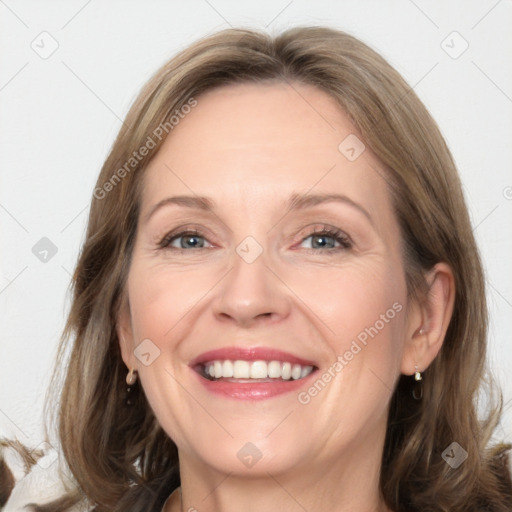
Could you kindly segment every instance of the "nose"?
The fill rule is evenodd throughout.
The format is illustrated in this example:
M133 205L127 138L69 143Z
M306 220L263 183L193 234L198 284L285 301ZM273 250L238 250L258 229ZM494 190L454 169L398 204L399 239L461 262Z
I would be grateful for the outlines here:
M249 327L262 323L273 323L283 320L290 314L291 302L289 291L285 284L267 264L263 253L255 262L249 263L235 254L233 260L233 266L221 282L215 299L212 305L216 317L218 321L233 323L240 327Z

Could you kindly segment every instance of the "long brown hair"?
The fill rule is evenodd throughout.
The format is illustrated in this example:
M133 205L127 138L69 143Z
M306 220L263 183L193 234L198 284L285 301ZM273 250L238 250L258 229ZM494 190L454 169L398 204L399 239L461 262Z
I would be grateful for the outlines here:
M405 269L410 295L420 296L424 291L424 274L438 262L447 262L453 270L456 290L455 307L443 347L431 366L424 373L424 393L421 402L411 399L411 377L401 376L391 399L380 486L387 505L394 511L510 511L512 507L512 485L507 468L506 445L490 447L489 440L500 415L500 401L482 421L478 419L476 398L484 382L487 329L487 312L482 268L455 165L439 129L412 89L382 57L357 39L341 31L319 27L296 27L274 37L251 30L229 29L204 38L165 64L143 89L128 114L100 174L91 205L87 233L73 278L73 300L62 342L59 363L67 371L60 401L59 430L63 453L78 487L75 493L43 510L65 510L69 503L84 496L97 512L158 510L180 480L176 446L158 424L140 386L136 388L132 407L126 407L126 368L121 358L116 326L137 228L142 180L146 167L173 128L172 116L178 117L193 100L200 104L202 92L227 84L272 80L313 85L332 96L349 117L367 145L386 167L395 210L403 233ZM454 470L441 455L455 441L468 453L466 462ZM149 149L145 157L132 159L144 145Z

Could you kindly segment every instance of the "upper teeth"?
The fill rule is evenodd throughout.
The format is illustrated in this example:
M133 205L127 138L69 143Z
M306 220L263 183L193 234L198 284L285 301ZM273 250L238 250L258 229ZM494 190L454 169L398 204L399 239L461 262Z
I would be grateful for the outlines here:
M237 360L232 361L230 360L217 360L206 363L204 366L206 374L213 378L220 378L255 379L278 378L286 380L292 379L296 380L308 376L312 371L314 366L304 366L287 362L277 361L269 361L259 360L255 361Z

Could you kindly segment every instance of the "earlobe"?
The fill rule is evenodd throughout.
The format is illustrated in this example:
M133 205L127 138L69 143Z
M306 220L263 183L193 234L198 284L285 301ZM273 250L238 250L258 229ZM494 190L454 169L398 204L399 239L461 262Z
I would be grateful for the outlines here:
M438 354L442 347L453 312L455 289L453 273L449 265L445 263L437 263L426 276L428 291L421 301L415 304L405 344L402 362L402 373L413 376L417 371L422 372L428 367Z
M123 299L119 312L116 324L116 331L121 352L122 358L127 368L131 369L136 367L133 342L133 334L131 324L131 319L129 303L127 299Z

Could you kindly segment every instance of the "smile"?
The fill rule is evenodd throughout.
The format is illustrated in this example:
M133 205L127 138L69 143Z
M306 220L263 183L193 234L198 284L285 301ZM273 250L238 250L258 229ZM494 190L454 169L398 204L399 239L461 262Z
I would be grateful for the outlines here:
M209 393L226 398L242 400L257 400L266 399L297 391L311 378L318 368L313 360L303 358L293 354L268 347L252 347L232 346L203 353L188 364L198 377L201 384Z
M252 381L254 380L271 382L272 379L287 380L299 380L309 375L313 370L313 366L280 361L274 360L270 361L260 360L253 361L241 360L215 360L202 365L202 373L204 377L211 380L226 379L232 379Z

